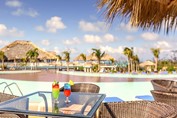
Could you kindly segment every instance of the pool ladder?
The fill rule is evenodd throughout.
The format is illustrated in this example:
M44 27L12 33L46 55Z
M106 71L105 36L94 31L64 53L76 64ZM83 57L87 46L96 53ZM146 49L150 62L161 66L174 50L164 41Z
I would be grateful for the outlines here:
M20 93L22 97L23 95L23 94L18 85L14 82L13 82L9 84L6 83L8 82L1 82L0 85L5 84L6 86L4 88L3 93L5 93L6 88L8 88L12 96L13 95L14 95L10 87L10 86L15 85Z

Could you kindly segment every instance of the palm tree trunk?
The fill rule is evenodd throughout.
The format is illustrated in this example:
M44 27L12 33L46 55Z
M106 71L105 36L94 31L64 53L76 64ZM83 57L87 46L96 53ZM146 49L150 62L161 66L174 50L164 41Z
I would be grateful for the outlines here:
M69 71L69 62L67 62L67 71Z
M157 71L157 70L158 58L155 58L155 71Z
M16 59L14 59L14 65L16 69Z
M130 73L130 60L128 58L128 73Z
M98 73L100 70L100 60L98 60Z
M133 63L132 59L130 60L131 64L131 66L130 64L131 68L130 72L134 71L133 70Z
M30 62L31 70L33 70L33 64L30 58Z
M2 59L2 70L4 70L4 59Z

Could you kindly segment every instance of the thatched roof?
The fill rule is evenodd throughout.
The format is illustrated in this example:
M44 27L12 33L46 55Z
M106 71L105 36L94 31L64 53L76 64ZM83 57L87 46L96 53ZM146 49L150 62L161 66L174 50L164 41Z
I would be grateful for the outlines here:
M6 46L1 49L0 50L1 52L2 50L5 54L5 55L8 59L9 60L17 59L21 59L26 57L26 53L30 50L33 49L38 48L38 52L39 54L38 58L41 59L55 59L57 58L56 55L55 55L51 53L49 53L41 49L32 43L33 42L21 40L17 40Z
M150 61L146 61L139 64L140 67L151 66L155 66L155 63L154 63Z
M74 58L74 61L84 61L81 55L78 55L78 56Z
M106 60L104 61L108 60L109 62L110 59L114 59L115 61L115 58L108 54L105 54L102 58L101 60Z
M154 31L160 31L163 27L166 33L167 33L171 30L175 30L177 26L177 18L176 20L177 14L177 0L98 0L98 8L102 8L105 9L104 16L105 14L106 19L108 22L112 22L117 16L122 19L131 23L131 25L140 27L144 29L150 29Z
M114 57L112 57L112 56L108 54L104 54L104 56L100 59L103 61L109 60L113 58L114 59ZM86 60L87 58L87 60L96 61L97 59L98 58L94 55L90 54L91 55L87 56Z
M94 55L91 54L87 56L86 59L86 60L95 61L97 60L97 57Z

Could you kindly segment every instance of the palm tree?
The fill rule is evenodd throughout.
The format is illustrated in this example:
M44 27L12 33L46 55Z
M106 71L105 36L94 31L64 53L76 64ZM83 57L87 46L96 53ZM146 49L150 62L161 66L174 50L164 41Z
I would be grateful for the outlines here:
M69 71L69 67L70 57L70 52L69 51L65 51L63 52L64 56L64 60L66 61L67 65L67 71Z
M62 57L60 55L56 55L57 57L57 63L59 60L62 66L62 61L61 63L62 59Z
M105 54L105 52L102 53L100 49L98 49L92 48L92 52L93 50L92 55L96 56L98 63L98 71L100 69L100 65L101 59Z
M140 27L144 30L145 29L152 29L152 31L156 31L158 32L162 29L166 31L166 33L173 30L175 31L176 27L176 16L177 10L175 6L176 6L176 0L174 3L174 0L150 0L146 1L142 0L98 0L98 8L102 9L104 10L99 10L104 12L105 17L108 22L112 23L115 19L116 18L122 19L122 21L128 21L134 26Z
M2 62L2 70L4 70L4 56L5 56L3 51L0 51L0 59Z
M135 70L137 73L137 71L139 67L139 59L138 55L133 55L133 60L135 64Z
M133 53L131 49L127 47L125 47L123 53L123 54L127 56L128 60L128 72L130 72L130 67L132 67L132 61Z
M29 58L31 64L32 63L36 63L37 62L37 59L39 55L38 50L38 48L34 48L36 49L31 50L33 49L29 50L26 54L26 57ZM38 66L36 64L34 65ZM31 68L32 70L32 65ZM35 68L36 68L36 67L35 66Z
M154 56L155 64L155 71L157 71L158 60L160 52L160 48L151 48L151 50Z
M27 58L22 58L22 62L21 66L25 66L25 70L26 70L27 62Z
M115 60L114 58L110 58L109 60L111 61L111 64L114 64Z
M86 55L82 53L79 55L83 60L85 63L86 61Z

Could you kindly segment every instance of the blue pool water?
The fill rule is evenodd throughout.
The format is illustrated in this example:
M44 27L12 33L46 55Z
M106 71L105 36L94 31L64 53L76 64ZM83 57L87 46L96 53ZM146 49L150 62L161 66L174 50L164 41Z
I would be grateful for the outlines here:
M135 100L135 96L140 95L151 95L150 90L152 90L153 89L151 83L149 82L101 82L97 83L97 82L93 84L97 84L100 88L100 93L105 93L107 97L118 97L126 101ZM29 81L15 80L0 79L0 82L6 82L8 83L15 82L17 83L24 94L28 94L37 91L51 91L51 88L52 82L47 82ZM14 93L15 94L20 96L20 94L15 86L13 86L11 87ZM64 84L64 82L60 82L60 86L63 86ZM9 93L8 88L5 92ZM3 86L1 86L1 91L3 88Z

